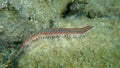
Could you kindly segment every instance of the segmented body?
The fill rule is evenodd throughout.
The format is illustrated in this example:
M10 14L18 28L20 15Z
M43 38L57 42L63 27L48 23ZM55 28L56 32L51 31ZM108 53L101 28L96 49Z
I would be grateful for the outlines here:
M25 46L30 42L37 39L38 38L50 37L61 36L65 37L64 36L66 37L67 36L80 35L84 33L93 28L93 26L86 26L82 28L59 28L53 29L49 29L42 31L39 33L34 35L30 38L28 39L24 42L23 43L21 46L20 51L20 52L24 50Z

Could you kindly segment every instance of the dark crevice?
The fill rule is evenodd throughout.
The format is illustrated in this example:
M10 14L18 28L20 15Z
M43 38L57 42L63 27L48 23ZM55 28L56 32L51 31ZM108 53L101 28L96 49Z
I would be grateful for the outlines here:
M71 9L70 8L73 3L74 2L72 2L68 3L68 5L66 7L65 11L61 13L61 17L64 18L69 15L70 15L71 11Z
M49 20L49 28L52 28L54 25L54 21L53 20Z
M68 16L75 15L76 16L80 16L85 15L85 11L84 13L85 7L88 3L85 1L81 1L75 0L75 1L68 3L68 4L65 9L61 14L61 17L64 18Z
M90 15L89 11L87 15L86 13L86 17L91 18L89 19L94 18Z
M23 41L14 41L13 44L17 45L22 44Z

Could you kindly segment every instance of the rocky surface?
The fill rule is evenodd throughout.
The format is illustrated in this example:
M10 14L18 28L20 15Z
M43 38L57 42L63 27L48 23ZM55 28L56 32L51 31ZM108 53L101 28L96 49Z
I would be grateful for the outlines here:
M86 45L84 48L84 45L82 50L81 48L80 50L81 52L85 48L86 48L84 52L83 53L87 54L91 52L85 52L89 49L94 48L102 49L100 50L96 50L94 51L98 51L99 56L104 57L102 56L110 57L105 60L111 61L106 64L108 64L108 66L113 66L116 64L111 64L117 62L116 67L120 62L118 61L114 61L118 59L120 50L118 49L120 48L119 43L120 31L119 33L120 28L119 24L120 20L120 4L119 0L34 0L18 0L0 0L0 47L1 51L0 56L0 62L1 62L0 66L3 67L3 65L8 59L3 62L5 56L9 57L10 54L14 55L15 51L19 49L19 45L21 45L21 43L33 35L44 29L55 28L61 28L65 27L70 28L79 27L83 27L87 25L92 25L96 28L95 29L92 33L89 33L88 37L85 39L86 41L81 40L84 42L84 43L90 41L89 47L86 47L89 44L81 44L81 42L77 44ZM26 59L27 59L25 54L22 62L22 59L19 60L19 65L17 66L26 65L24 64L20 64ZM92 53L95 54L95 58L98 58L97 53ZM66 57L66 62L69 61L69 56L68 59ZM61 53L57 54L60 55L59 57L61 57L62 54ZM77 41L77 39L75 43L74 41L73 44L74 46ZM32 53L32 50L26 53ZM110 58L113 57L113 61L109 60L111 59ZM92 36L93 37L91 41L89 40ZM104 60L100 60L101 64L103 61ZM68 55L71 56L72 52ZM35 40L38 42L41 40ZM88 60L89 60L89 58L85 56ZM35 62L31 60L31 63ZM104 48L105 46L107 49L107 50ZM67 51L65 53L67 56ZM111 55L116 55L116 57ZM94 40L98 40L95 42L94 41ZM39 44L37 45L41 45L43 44ZM71 45L70 43L70 45L68 44L70 47ZM100 43L95 43L97 42L99 42ZM33 46L35 45L30 44ZM29 58L31 58L30 55ZM100 44L103 43L105 44ZM8 51L10 50L11 52ZM35 54L38 52L34 53ZM54 60L55 61L58 59ZM85 64L80 64L83 65ZM98 36L99 34L99 38ZM105 52L105 56L104 54Z

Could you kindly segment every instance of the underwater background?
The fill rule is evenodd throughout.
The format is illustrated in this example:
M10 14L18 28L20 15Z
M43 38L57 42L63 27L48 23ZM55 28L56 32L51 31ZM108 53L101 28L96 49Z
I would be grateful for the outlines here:
M120 0L0 0L0 68L120 68ZM24 52L20 52L21 45L28 39L32 37L34 34L38 34L41 31L47 30L53 28L81 28L86 26L89 25L93 26L93 28L87 32L83 34L82 35L81 33L79 37L69 37L51 38L47 37L43 38L37 38L37 39L26 44L27 47L24 50Z

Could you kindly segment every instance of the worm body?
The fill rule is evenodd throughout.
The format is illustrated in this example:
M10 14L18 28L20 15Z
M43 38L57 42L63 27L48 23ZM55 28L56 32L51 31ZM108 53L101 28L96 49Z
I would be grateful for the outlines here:
M20 51L20 52L24 50L25 46L30 42L37 39L38 38L50 37L61 36L66 37L67 36L80 35L84 33L93 28L93 26L86 26L82 28L58 28L54 29L56 28L50 29L49 29L42 31L37 34L34 35L30 38L24 41L21 46Z

